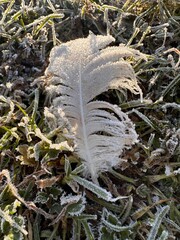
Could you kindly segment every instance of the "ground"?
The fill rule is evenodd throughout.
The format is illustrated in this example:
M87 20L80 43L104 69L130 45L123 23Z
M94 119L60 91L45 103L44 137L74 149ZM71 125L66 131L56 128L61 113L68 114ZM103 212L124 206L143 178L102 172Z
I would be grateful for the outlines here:
M180 100L179 95L180 69L180 2L176 0L140 0L130 1L71 0L58 1L54 0L21 1L0 1L0 224L0 239L26 239L30 240L49 239L72 239L77 240L82 239L126 239L130 240L179 239L180 225L180 193L179 188L180 174ZM97 35L111 34L116 40L114 45L124 44L145 54L148 61L141 60L127 59L132 65L143 93L143 102L137 96L127 91L112 90L100 95L98 99L105 100L120 107L131 119L135 125L140 141L129 150L124 152L122 157L127 160L123 165L100 175L98 186L83 176L82 171L81 159L71 150L73 143L72 139L66 138L63 133L64 129L59 128L52 132L49 128L44 115L44 109L49 106L49 100L40 79L49 63L49 54L53 46L72 40L88 36L90 31ZM62 143L67 141L69 147L62 144L56 149L53 145L57 140ZM113 198L127 196L114 202L110 201L110 194Z

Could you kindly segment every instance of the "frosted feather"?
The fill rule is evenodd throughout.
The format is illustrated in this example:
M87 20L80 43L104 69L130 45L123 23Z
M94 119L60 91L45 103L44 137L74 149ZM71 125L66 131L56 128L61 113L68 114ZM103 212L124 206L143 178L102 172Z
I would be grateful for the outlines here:
M68 42L52 49L50 56L50 62L48 67L45 72L46 79L48 79L48 83L46 89L51 97L51 111L58 119L58 112L63 112L71 127L71 131L74 135L75 149L86 166L86 171L84 174L91 177L93 181L96 181L100 172L108 171L108 169L121 163L120 156L124 149L128 149L136 142L138 137L133 124L126 113L123 113L119 107L104 101L94 101L95 97L109 89L116 89L123 88L128 89L133 93L142 95L141 89L138 85L133 68L128 62L124 60L125 57L144 58L144 55L138 51L124 46L114 47L106 47L115 39L111 36L97 36L91 34L86 38L82 38Z

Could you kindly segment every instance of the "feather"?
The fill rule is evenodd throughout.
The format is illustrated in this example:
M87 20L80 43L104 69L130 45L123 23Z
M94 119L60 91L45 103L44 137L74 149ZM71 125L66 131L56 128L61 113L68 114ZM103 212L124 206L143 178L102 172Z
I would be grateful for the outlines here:
M51 97L51 112L58 118L62 118L62 112L69 123L74 137L75 145L75 149L80 157L84 162L86 169L85 175L91 177L94 182L97 182L98 174L104 171L108 171L108 169L121 163L120 156L124 149L128 149L137 141L138 137L133 124L126 113L123 113L119 107L104 101L95 101L94 98L109 89L116 89L123 88L128 89L135 94L139 94L142 98L142 93L137 81L133 68L128 62L124 60L125 57L144 58L144 55L138 51L124 46L114 47L106 47L115 39L111 36L98 36L91 34L86 38L82 38L70 41L53 48L50 54L50 62L45 72L48 83L46 89Z

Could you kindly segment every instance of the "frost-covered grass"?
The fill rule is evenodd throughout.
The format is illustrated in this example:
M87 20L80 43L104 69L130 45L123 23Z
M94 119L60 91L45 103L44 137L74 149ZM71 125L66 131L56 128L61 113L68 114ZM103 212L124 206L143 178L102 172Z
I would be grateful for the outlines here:
M145 0L125 1L99 1L68 0L62 1L51 0L37 1L13 1L1 0L0 5L0 239L26 239L30 240L49 239L99 239L103 240L120 239L138 240L167 239L178 239L180 228L180 193L179 189L180 179L180 100L178 95L180 78L180 4L178 0L149 1ZM124 152L123 158L127 160L122 166L100 175L98 186L83 177L84 166L73 151L73 140L66 136L66 126L61 126L53 131L48 130L48 125L44 118L44 110L48 105L43 88L34 83L35 79L43 75L48 63L49 53L53 46L74 39L88 35L89 30L97 34L105 34L110 33L116 40L116 45L122 43L147 54L147 61L131 61L143 93L143 102L127 91L109 91L98 97L118 106L127 113L136 126L136 130L139 135L139 142L131 150Z

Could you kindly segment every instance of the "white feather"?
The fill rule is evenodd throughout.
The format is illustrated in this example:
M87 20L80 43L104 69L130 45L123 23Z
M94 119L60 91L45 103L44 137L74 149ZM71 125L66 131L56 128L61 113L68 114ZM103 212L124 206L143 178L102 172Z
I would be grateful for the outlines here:
M90 175L93 181L96 181L99 173L119 164L121 161L120 156L125 148L129 148L136 142L138 137L133 124L127 114L123 113L119 107L103 101L93 101L96 96L110 89L115 89L124 88L128 89L134 93L142 95L141 89L138 86L134 71L131 65L122 58L133 56L136 58L144 58L144 55L137 51L124 46L104 48L115 40L112 36L97 36L90 34L87 38L74 40L53 48L50 55L50 62L45 74L49 80L47 90L51 96L52 100L51 110L57 118L59 112L64 112L65 116L68 120L75 138L75 146L77 152L84 162L87 170L85 175Z

